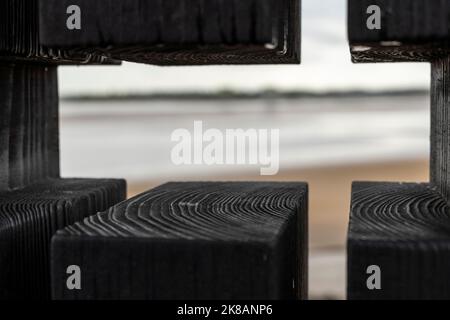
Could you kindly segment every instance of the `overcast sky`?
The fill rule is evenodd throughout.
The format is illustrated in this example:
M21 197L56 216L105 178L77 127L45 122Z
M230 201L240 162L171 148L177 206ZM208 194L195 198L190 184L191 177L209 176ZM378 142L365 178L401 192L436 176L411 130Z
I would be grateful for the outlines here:
M80 94L141 93L181 91L212 91L226 89L240 91L254 91L264 89L326 91L335 90L344 90L425 89L429 87L430 69L428 64L409 64L411 63L355 65L351 64L346 33L346 0L303 0L302 23L302 64L290 66L248 66L158 67L126 63L119 67L98 66L94 67L60 67L60 88L62 96Z

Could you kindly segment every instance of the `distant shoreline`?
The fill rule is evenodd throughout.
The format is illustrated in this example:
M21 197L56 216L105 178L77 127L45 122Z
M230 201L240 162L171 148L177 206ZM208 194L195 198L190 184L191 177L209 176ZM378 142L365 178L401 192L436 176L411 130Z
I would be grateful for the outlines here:
M346 98L377 97L382 97L421 96L430 94L428 90L406 90L384 91L340 91L320 92L298 91L287 91L265 90L266 91L253 92L249 93L230 91L221 91L209 93L191 92L158 93L144 94L129 94L125 95L121 94L113 95L76 95L62 97L61 100L66 101L80 102L99 101L140 101L163 100L238 100L278 99L299 99Z

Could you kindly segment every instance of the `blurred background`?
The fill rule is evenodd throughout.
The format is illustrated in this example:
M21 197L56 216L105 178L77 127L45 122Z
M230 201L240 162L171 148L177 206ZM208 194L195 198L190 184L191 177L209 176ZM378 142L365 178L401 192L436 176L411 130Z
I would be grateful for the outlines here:
M345 241L350 202L351 182L357 180L398 181L426 181L428 177L429 127L429 90L430 72L428 64L407 64L355 65L351 63L346 34L346 0L302 0L302 66L282 66L156 67L125 63L121 66L73 67L60 67L62 176L119 177L128 179L130 196L168 181L178 180L261 180L306 181L310 184L310 297L317 299L345 299ZM258 166L174 166L171 161L171 133L178 128L193 129L194 120L202 120L205 128L230 129L280 129L280 173L272 177L260 177Z

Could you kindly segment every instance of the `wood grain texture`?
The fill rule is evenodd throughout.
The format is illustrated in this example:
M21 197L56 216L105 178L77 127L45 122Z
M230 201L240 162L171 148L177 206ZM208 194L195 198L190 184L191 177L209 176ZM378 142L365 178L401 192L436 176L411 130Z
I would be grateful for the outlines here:
M57 71L55 67L24 65L14 65L0 64L0 191L5 190L21 188L43 179L51 177L59 177L59 135Z
M36 62L50 64L118 64L118 62L109 59L105 57L82 53L83 54L75 53L65 50L59 50L54 48L42 46L39 36L39 24L38 5L40 0L2 0L0 3L0 61L17 62Z
M348 30L352 56L354 62L385 62L408 61L430 61L438 57L450 55L449 45L450 37L450 22L448 18L450 14L450 3L444 0L348 0ZM366 25L369 15L366 11L370 5L378 5L381 10L381 30L369 30Z
M50 241L53 234L59 229L105 209L125 199L126 187L123 180L114 180L60 179L59 160L59 129L57 72L55 66L28 64L4 64L0 65L0 300L9 299L50 299Z
M50 299L50 241L52 236L56 231L97 212L104 210L125 199L126 191L126 185L124 180L90 179L49 179L19 190L0 192L0 300L25 299L39 300Z
M300 63L300 0L123 0L119 1L99 0L40 0L40 20L41 40L44 45L57 48L70 49L81 54L86 53L99 55L121 60L160 65L244 64ZM67 15L66 8L70 5L78 5L82 11L81 30L69 30L66 26Z
M448 204L435 187L428 184L414 184L363 182L353 184L351 212L348 240L348 299L450 299L450 277L448 273L450 266L450 214ZM368 290L366 283L369 276L366 272L369 265L378 265L381 269L381 290Z
M449 110L450 58L449 42L450 38L450 2L442 0L429 1L419 0L349 0L348 17L350 46L353 62L399 62L404 61L431 62L432 68L431 101L431 139L430 184L360 183L355 183L353 189L350 222L348 236L348 299L450 299L450 279L447 275L450 264L450 177L448 165L450 160L449 130L450 116ZM368 16L366 10L369 5L377 5L381 7L382 19L380 30L368 30L366 23ZM381 269L381 290L369 290L366 283L370 275L365 272L370 265L378 265Z
M449 126L450 120L450 57L436 60L432 63L431 68L432 75L431 76L432 81L431 90L431 159L430 163L431 183L435 185L447 201L450 203L450 134Z
M228 183L199 182L195 183L169 183L147 192L58 232L52 242L52 286L54 299L279 299L306 298L307 287L307 185L299 183ZM74 264L81 266L83 290L66 290L66 267Z
M417 45L409 44L407 45L403 44L399 46L395 44L387 44L360 43L351 45L351 49L352 61L355 63L371 63L384 62L388 63L393 62L430 62L435 60L444 58L450 55L450 50L437 44L427 44Z

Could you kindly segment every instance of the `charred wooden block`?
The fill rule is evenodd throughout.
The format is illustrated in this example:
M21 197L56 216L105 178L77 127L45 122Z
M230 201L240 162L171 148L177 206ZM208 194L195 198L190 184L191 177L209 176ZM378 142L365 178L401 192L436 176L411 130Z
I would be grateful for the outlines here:
M59 231L52 241L52 282L53 298L60 299L282 299L306 298L307 288L307 185L300 183L212 183L169 183L117 205L105 211ZM80 284L79 289L67 286L69 265L79 267Z
M55 178L59 177L59 151L58 98L57 75L56 67L44 66L2 64L0 68L0 191L20 188L49 177Z
M439 59L432 62L431 67L431 133L431 141L430 178L431 183L436 186L445 199L450 203L450 132L449 128L450 120L450 115L449 111L450 105L450 57Z
M450 32L448 17L450 13L450 5L449 1L401 0L348 0L348 17L350 46L354 62L371 62L424 61L431 62L432 75L431 82L431 139L430 184L359 183L354 186L348 242L348 298L353 299L450 299L450 278L445 275L450 264L450 220L448 204L450 203L450 144L449 117L450 52L449 48ZM372 265L381 268L371 271L381 273L381 288L370 287L369 282L371 277L367 268Z
M83 64L92 63L96 64L111 63L118 64L118 62L111 61L105 57L82 53L76 53L43 46L40 41L39 30L39 20L38 7L40 0L2 0L0 3L0 61L19 62L29 62L31 61L50 64Z
M0 64L0 299L50 299L50 239L57 230L103 210L125 199L126 186L123 180L60 179L59 160L59 130L57 74L55 66L27 64Z
M96 54L122 60L161 65L237 64L300 63L300 0L120 0L116 1L102 0L41 0L39 4L40 40L44 46L63 49L76 49L75 52Z
M450 217L449 206L436 189L428 184L415 184L360 182L353 185L350 223L348 241L348 299L450 299L450 276L448 272L450 268ZM366 269L370 266L378 266L380 274L380 289L369 289L367 282L372 273Z
M51 238L58 230L83 219L88 216L104 210L125 199L126 187L125 181L121 180L91 179L49 179L18 190L0 192L0 300L23 299L41 300L50 298L50 244Z
M409 0L348 0L348 28L352 57L355 62L384 62L407 61L429 61L450 55L450 22L448 18L450 14L450 5L449 1ZM373 19L377 19L380 23L376 27Z

